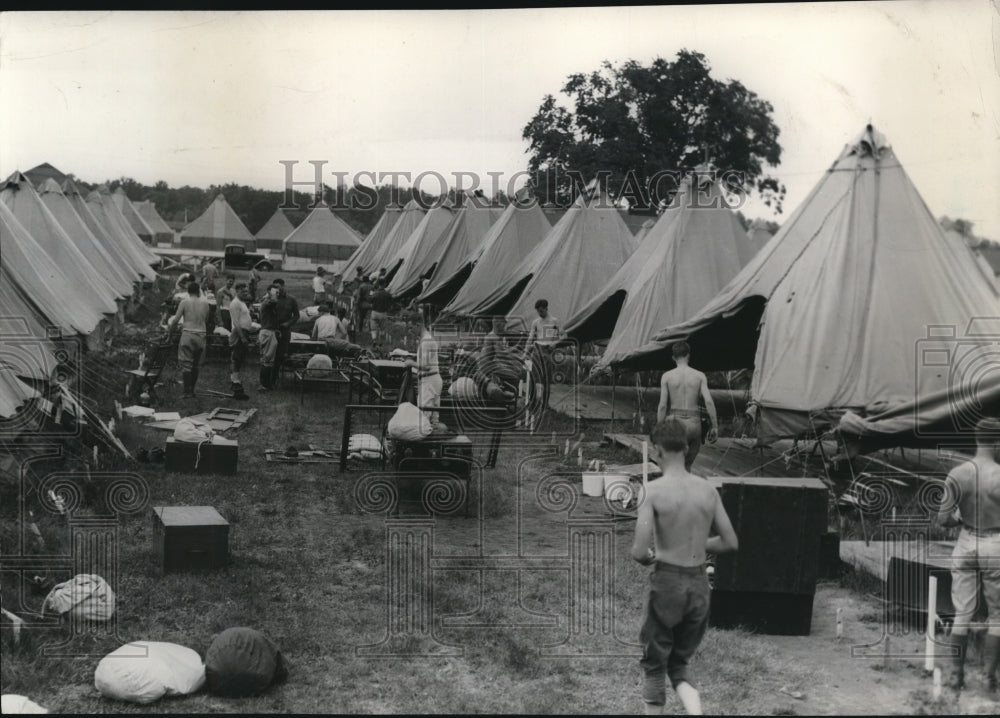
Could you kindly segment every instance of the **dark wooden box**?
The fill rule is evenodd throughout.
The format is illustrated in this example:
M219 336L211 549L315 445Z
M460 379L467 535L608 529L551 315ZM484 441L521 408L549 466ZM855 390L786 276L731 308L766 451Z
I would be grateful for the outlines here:
M739 540L739 551L717 556L713 587L710 625L722 628L742 626L770 635L808 635L811 628L812 605L821 562L821 538L827 531L828 488L819 479L738 477L710 477L709 481L716 487Z
M216 569L225 566L229 560L229 523L211 506L182 506L166 507L153 507L153 550L162 573L175 571Z
M819 479L738 477L708 477L718 490L739 540L739 551L718 556L713 584L717 590L784 594L813 594L820 567L820 537L827 532L828 487Z
M221 438L216 435L211 443L180 442L171 437L167 438L164 460L165 469L170 472L209 474L236 474L238 463L238 441Z
M814 593L782 593L712 590L709 626L728 629L742 627L768 635L810 635Z
M463 485L454 490L465 492L465 507L468 512L468 497L472 468L472 447L467 444L450 441L425 440L418 442L395 442L392 463L395 470L400 503L412 504L416 503L425 504L423 493L425 485L432 481L455 481ZM428 511L431 506L423 506Z
M819 578L824 579L839 579L841 574L840 543L840 538L839 534L828 532L820 536Z

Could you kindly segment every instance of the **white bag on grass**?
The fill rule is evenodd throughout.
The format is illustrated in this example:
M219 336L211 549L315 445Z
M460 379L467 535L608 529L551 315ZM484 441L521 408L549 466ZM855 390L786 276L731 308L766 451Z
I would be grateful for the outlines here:
M42 613L51 610L61 615L68 613L81 619L101 622L109 620L115 612L115 594L105 580L97 574L77 574L71 580L55 585L42 603Z
M94 674L94 685L104 697L135 703L147 704L166 696L187 695L198 691L205 683L205 668L199 654L192 649L172 643L139 641L123 646L104 657L99 663Z
M404 402L399 407L397 411L389 421L387 427L387 433L391 438L402 441L421 441L431 434L433 430L433 426L428 415L412 403Z
M173 438L178 441L197 443L202 443L207 441L211 441L215 433L211 426L206 422L191 418L182 418L177 423L174 430Z
M5 714L47 714L49 711L24 696L13 694L4 694L0 699L0 713Z

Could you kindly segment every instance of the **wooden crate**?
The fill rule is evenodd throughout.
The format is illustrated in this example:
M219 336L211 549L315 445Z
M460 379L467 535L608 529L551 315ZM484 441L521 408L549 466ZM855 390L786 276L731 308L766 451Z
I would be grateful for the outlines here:
M170 472L206 474L236 474L238 465L238 442L216 435L211 442L198 443L177 441L172 437L167 438L164 460L165 469Z
M158 506L153 508L153 548L160 570L164 573L175 571L219 569L229 562L229 523L211 506Z

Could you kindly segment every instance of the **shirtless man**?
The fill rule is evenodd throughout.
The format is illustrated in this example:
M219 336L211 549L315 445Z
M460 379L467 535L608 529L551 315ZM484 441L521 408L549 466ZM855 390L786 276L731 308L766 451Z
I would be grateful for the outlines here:
M168 332L171 336L180 322L183 326L178 346L178 363L182 369L184 388L182 398L193 398L195 394L195 386L198 378L199 364L205 350L206 330L210 309L209 301L202 296L199 284L193 281L188 284L188 296L180 301L176 313L168 322Z
M677 368L664 373L661 379L661 395L657 413L657 422L661 424L668 416L680 420L687 430L687 451L685 459L685 468L689 471L701 447L701 413L698 403L699 395L703 400L711 422L711 427L706 438L709 443L714 443L718 436L718 423L716 409L707 385L705 374L689 366L690 348L686 342L681 341L673 345L672 354Z
M700 695L688 680L687 665L704 636L708 620L710 592L705 566L706 553L721 553L738 550L738 539L716 489L702 478L689 473L686 468L687 428L680 420L668 419L657 424L650 435L650 455L660 466L662 476L646 484L644 497L639 507L632 556L639 564L656 566L650 576L650 590L645 620L640 632L643 654L640 664L644 672L643 696L646 714L662 714L666 698L665 677L669 678L674 689L689 714L701 714Z
M956 613L951 634L951 645L958 650L949 684L954 689L964 688L964 665L969 626L976 609L980 583L983 589L988 615L988 626L983 653L990 692L997 691L997 668L1000 661L1000 466L997 462L997 451L1000 446L1000 420L983 418L976 426L977 451L972 460L958 466L949 473L944 484L944 496L938 514L938 522L945 527L962 525L952 556L953 560L951 594Z

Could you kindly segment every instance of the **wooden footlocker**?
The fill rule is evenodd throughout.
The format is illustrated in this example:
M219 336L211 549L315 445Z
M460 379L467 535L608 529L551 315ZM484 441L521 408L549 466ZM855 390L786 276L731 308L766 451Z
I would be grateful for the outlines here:
M219 569L229 562L229 524L212 506L153 506L153 546L158 565L163 573L175 571Z
M170 472L209 474L236 474L238 463L238 442L215 435L211 442L198 443L177 441L172 436L167 439L164 460L165 469Z

